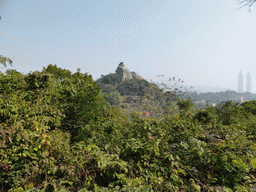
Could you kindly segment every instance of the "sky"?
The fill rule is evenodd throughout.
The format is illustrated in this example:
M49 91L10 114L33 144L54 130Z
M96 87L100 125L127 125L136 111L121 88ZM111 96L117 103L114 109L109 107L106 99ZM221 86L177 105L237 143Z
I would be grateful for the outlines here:
M183 80L185 85L194 86L202 86L226 88L237 91L238 85L238 75L241 70L244 77L244 92L245 90L245 77L249 71L252 78L252 92L256 93L256 54L254 55L256 40L256 4L249 13L248 8L238 9L241 5L235 0L139 0L53 0L36 1L32 0L0 0L0 49L0 55L6 56L13 60L13 67L0 67L0 71L4 72L8 69L14 69L25 74L31 71L40 71L49 64L55 64L59 67L75 72L80 68L82 73L89 73L95 81L102 75L114 73L119 63L123 62L130 71L134 71L149 81L160 81L167 80L171 77ZM164 74L164 78L157 78L157 76Z

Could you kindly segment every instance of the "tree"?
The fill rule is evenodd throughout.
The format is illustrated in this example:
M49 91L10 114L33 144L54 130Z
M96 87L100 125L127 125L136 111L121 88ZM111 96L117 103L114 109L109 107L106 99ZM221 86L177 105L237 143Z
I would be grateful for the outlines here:
M0 64L4 65L5 68L7 65L8 62L12 67L12 60L7 57L5 57L1 55L0 56Z
M98 80L97 78L97 82L99 86L100 87L101 87L105 84L113 84L111 85L115 86L120 83L120 81L116 74L117 73L110 73L106 75L104 76L105 75L101 75L101 76Z
M231 101L225 101L218 104L217 103L216 110L216 115L218 116L218 120L220 123L221 121L223 125L229 125L237 123L241 123L244 119L244 117L242 111L240 110L241 108L239 103L235 102L230 100Z
M112 105L120 105L123 101L124 100L123 97L121 97L119 92L116 90L115 91L107 93L108 92L103 93L103 95L104 99L110 103Z
M119 83L116 87L116 88L121 95L122 96L126 95L141 96L145 96L145 95L152 86L154 86L154 85L149 83L149 82L145 80L133 79L130 79L123 81ZM156 85L155 87L157 87Z
M72 74L71 75L71 71L57 67L56 63L55 65L50 64L46 67L48 68L43 68L44 71L49 73L53 74L54 78L61 81L62 80L65 78L71 78Z
M243 5L239 8L246 7L250 8L249 9L249 11L252 6L256 1L256 0L239 0L239 4Z

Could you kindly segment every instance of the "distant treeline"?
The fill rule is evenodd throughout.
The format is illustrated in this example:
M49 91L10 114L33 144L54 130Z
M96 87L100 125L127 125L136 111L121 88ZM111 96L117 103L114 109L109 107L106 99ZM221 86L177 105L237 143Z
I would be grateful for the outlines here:
M224 101L230 101L228 100L236 101L240 101L242 95L243 99L243 100L248 101L255 100L256 98L256 94L248 93L250 92L242 93L238 93L235 91L228 90L224 92L209 92L205 93L189 92L185 93L183 97L186 98L190 98L194 101L202 101L206 103L220 103Z

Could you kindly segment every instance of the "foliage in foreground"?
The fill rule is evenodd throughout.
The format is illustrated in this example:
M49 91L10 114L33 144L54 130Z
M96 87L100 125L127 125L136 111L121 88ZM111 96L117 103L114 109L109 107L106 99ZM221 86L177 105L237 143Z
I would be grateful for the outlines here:
M224 102L215 107L210 106L197 112L193 111L193 103L188 100L178 100L179 114L173 114L161 119L153 118L142 118L138 112L132 111L132 120L128 121L126 116L122 115L118 109L113 107L103 99L97 84L90 75L78 73L68 75L60 79L53 71L32 72L26 76L13 70L0 77L0 191L121 191L249 191L255 189L256 147L255 141L256 137L255 101L246 102L241 105L230 102Z

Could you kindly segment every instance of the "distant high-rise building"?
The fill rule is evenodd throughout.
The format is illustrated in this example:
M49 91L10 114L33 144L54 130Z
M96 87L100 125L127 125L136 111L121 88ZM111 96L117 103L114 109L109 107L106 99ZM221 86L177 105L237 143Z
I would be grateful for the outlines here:
M246 82L246 92L250 92L251 94L251 76L249 72L247 73Z
M243 75L241 71L240 72L238 75L238 92L241 93L243 92Z

